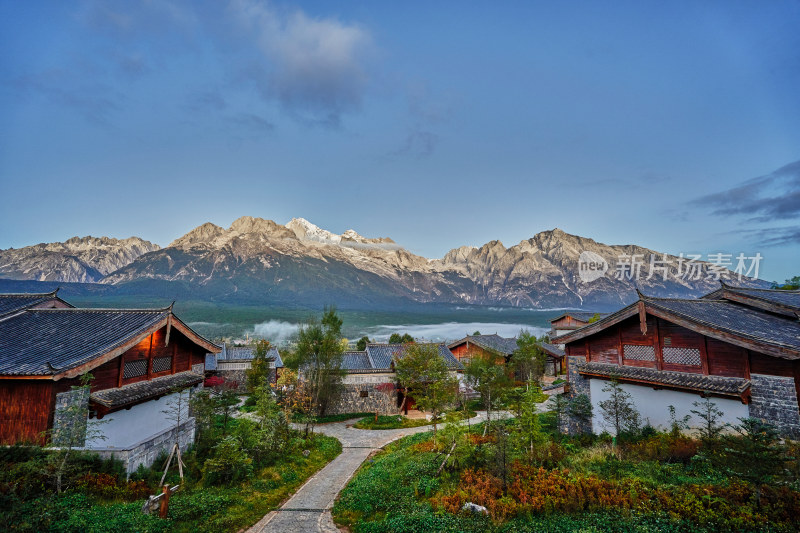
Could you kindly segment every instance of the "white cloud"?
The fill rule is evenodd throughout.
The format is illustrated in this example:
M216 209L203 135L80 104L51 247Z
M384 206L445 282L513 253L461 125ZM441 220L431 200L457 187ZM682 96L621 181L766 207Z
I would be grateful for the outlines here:
M285 344L292 340L297 334L301 325L277 320L270 320L265 322L255 325L253 331L253 335L267 340L276 345L280 345Z
M265 3L254 0L235 0L231 7L242 26L252 33L265 60L262 72L254 73L253 78L265 98L278 100L284 108L304 120L338 126L341 114L359 108L367 78L365 60L372 47L372 41L368 32L357 25L349 25L334 19L312 19L300 10L287 14L282 13Z
M392 333L408 333L417 340L442 341L451 341L460 339L467 335L471 335L474 331L479 331L483 334L497 334L503 337L516 337L521 330L526 330L534 335L539 336L547 332L546 328L531 326L524 324L490 323L480 322L448 322L446 323L417 325L419 324L397 325L382 325L371 328L367 336L379 342L386 342Z

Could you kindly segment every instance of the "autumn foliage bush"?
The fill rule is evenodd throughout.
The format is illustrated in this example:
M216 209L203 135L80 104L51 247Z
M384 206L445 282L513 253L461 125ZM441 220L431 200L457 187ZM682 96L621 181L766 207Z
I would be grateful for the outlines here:
M548 470L514 462L511 471L511 480L506 494L503 493L501 480L484 470L469 469L463 472L457 487L452 493L435 495L430 501L435 508L455 514L461 513L465 503L470 502L486 507L492 520L496 523L505 522L512 518L555 513L569 514L612 511L627 514L665 514L672 520L686 520L705 527L737 530L754 529L781 524L791 526L800 516L800 494L787 487L763 487L762 507L753 506L753 488L743 482L733 481L728 485L693 484L660 488L649 486L637 480L613 481L573 473L563 469Z
M151 493L151 489L146 482L142 480L136 481L122 481L116 476L105 473L86 473L76 481L76 487L83 492L108 499L122 499L128 501L145 498Z
M669 434L658 434L641 441L625 445L623 449L625 456L634 459L674 463L688 464L698 452L700 447L700 441L681 435L674 436Z

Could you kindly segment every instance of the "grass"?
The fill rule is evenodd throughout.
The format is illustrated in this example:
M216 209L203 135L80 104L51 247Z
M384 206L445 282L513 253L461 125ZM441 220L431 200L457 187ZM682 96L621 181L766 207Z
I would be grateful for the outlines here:
M690 461L655 460L639 456L659 443L681 444L691 440L658 434L626 449L622 446L614 449L604 437L566 438L547 430L551 443L567 453L545 472L555 476L527 486L522 492L529 495L528 505L534 505L538 494L553 494L538 511L520 511L519 489L490 496L482 487L465 485L463 474L472 468L475 484L492 478L499 483L496 472L493 478L492 440L487 441L437 475L444 448L434 446L429 432L412 435L389 445L361 467L341 493L333 508L334 522L356 533L398 533L423 531L501 533L546 531L551 532L587 531L630 532L796 531L800 494L786 487L771 487L770 505L760 510L753 502L750 489L739 481L700 467ZM448 498L461 492L472 498L487 497L483 504L492 509L492 516L456 512L444 506ZM599 500L594 500L582 487L590 488L596 482L606 483L611 492L600 491ZM614 503L614 498L631 496L635 506L624 507ZM578 492L558 492L557 485L549 483L562 483L564 487L574 487ZM507 420L502 424L513 433L517 421ZM483 424L471 428L477 442ZM542 426L551 426L552 421L545 417ZM523 467L531 462L517 456ZM679 454L681 447L669 452Z
M186 478L182 488L170 498L168 518L164 520L143 514L141 510L142 500L103 498L74 489L60 495L45 494L35 498L14 502L0 492L0 530L23 532L54 531L70 533L117 533L121 531L154 532L160 533L237 531L251 526L293 494L306 480L341 453L341 445L336 438L315 434L308 441L296 437L290 452L282 456L274 465L261 469L247 481L226 486L205 487ZM171 470L167 481L173 485L180 482ZM304 450L310 450L307 456L303 455Z
M169 516L172 520L170 531L183 532L201 531L199 532L234 531L251 526L289 497L310 477L341 453L341 445L337 439L321 435L315 433L307 449L311 452L306 458L301 452L288 454L277 464L263 469L249 481L237 487L216 488L212 489L203 488L183 494L179 493L171 500L170 512ZM216 506L212 504L216 501L224 501L224 505Z
M321 424L344 421L367 416L374 416L374 413L369 413L364 412L360 413L347 413L328 415L314 417L314 424ZM302 423L302 415L297 415L297 414L292 417L292 422Z
M426 419L411 419L401 415L379 415L376 422L374 415L364 417L353 426L358 429L379 430L397 429L414 428L433 424L433 422ZM465 417L462 411L457 411L456 414L463 418L470 418L476 416L476 411L468 411ZM436 423L444 423L444 419L440 417Z

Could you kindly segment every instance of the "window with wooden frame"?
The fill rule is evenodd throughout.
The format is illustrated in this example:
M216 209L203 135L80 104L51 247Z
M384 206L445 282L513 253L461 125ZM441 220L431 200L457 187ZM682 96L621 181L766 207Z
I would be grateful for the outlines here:
M701 354L699 348L671 347L665 346L662 350L663 359L664 363L688 366L702 366Z
M623 345L623 357L627 360L640 361L655 362L655 351L653 346L649 345Z
M365 398L369 396L369 392L365 390L361 390L363 391L360 391L360 397Z
M172 367L172 356L153 357L152 372L153 374L168 371L170 371Z
M123 379L129 379L143 376L147 374L148 366L148 359L139 359L125 362L123 373Z

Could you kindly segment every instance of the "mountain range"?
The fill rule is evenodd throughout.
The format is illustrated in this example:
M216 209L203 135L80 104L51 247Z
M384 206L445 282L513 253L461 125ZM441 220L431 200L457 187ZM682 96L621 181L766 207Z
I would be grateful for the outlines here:
M93 282L112 286L121 293L196 298L221 303L295 305L318 305L333 303L345 308L394 309L408 305L429 304L482 305L539 308L565 307L614 310L636 299L636 288L652 296L681 297L704 294L718 288L719 283L705 274L695 281L678 277L678 258L635 245L607 245L553 228L507 248L499 241L491 241L479 247L465 246L451 250L442 259L429 259L413 254L388 238L367 238L350 229L339 236L298 217L283 225L270 220L245 216L234 221L228 229L207 222L162 248L137 237L120 240L107 238L75 237L63 243L40 244L18 249L0 250L0 278L23 280ZM639 254L645 262L640 279L619 279L613 275L618 259ZM608 272L589 283L581 279L578 264L583 252L608 266ZM665 280L661 274L646 279L647 263L651 255L670 262Z

